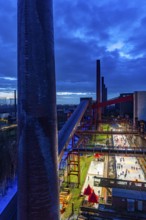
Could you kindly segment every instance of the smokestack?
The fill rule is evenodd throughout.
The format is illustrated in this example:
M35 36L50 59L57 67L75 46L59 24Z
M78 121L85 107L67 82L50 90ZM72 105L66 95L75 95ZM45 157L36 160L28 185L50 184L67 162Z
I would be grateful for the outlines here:
M100 98L101 97L100 90L101 89L100 86L100 77L101 79L100 72L100 60L97 60L96 63L96 77L97 75L96 80L96 100L98 105L101 101ZM98 121L99 120L101 120L101 108L98 107L97 112Z
M105 101L107 101L107 87L105 87Z
M18 208L18 220L60 220L59 203L58 168L57 158L58 156L57 137L56 97L55 73L54 52L53 25L52 4L52 0L18 0Z
M102 102L108 101L107 100L107 87L105 85L104 81L104 77L102 77ZM103 107L102 109L103 115L106 111L106 107Z
M102 102L106 100L104 100L105 94L105 90L104 77L102 77Z
M97 103L100 103L100 76L101 78L100 73L100 60L97 60L96 63L96 99Z

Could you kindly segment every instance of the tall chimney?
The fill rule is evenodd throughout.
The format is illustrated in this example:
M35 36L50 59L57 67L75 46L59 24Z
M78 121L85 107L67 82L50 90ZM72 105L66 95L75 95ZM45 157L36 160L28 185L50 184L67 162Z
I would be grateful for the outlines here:
M101 96L100 91L101 87L100 89L100 77L101 79L100 72L100 60L97 60L96 63L96 100L97 104L99 104L101 100L100 101ZM101 108L98 107L97 112L98 121L99 120L101 120Z
M105 98L104 99L105 96L105 90L104 77L102 77L102 102L106 100L104 100Z
M18 149L18 213L17 220L59 220L59 197L58 174L58 169L57 158L58 154L57 141L57 128L56 105L55 65L54 58L53 18L52 11L52 0L18 0Z

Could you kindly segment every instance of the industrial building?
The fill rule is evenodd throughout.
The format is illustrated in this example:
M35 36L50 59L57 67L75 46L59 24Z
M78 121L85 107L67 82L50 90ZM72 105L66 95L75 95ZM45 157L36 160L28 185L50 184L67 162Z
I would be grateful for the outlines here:
M119 103L115 105L115 109L117 112L121 117L125 117L126 115L131 118L133 118L133 102L125 102L123 103ZM118 97L127 97L125 96L134 95L131 93L123 93Z
M146 91L136 91L135 93L134 91L133 99L134 107L133 116L133 120L135 120L137 118L138 121L142 120L146 121Z
M112 193L112 202L113 208L119 211L126 211L126 210L130 212L135 212L135 210L141 212L146 212L146 192L136 191L121 189L117 189L113 188Z

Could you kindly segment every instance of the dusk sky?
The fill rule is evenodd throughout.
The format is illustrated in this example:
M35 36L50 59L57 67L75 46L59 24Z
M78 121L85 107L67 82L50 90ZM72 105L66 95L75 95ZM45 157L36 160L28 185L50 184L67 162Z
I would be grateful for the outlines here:
M146 4L146 0L86 0L54 0L54 20L55 42L56 73L57 87L57 103L68 103L70 104L79 103L80 96L87 96L95 98L95 81L96 59L101 59L101 73L105 78L105 83L108 89L108 98L112 98L119 95L119 93L146 90ZM13 90L16 89L17 77L17 0L1 0L0 3L0 97L9 97L13 95Z

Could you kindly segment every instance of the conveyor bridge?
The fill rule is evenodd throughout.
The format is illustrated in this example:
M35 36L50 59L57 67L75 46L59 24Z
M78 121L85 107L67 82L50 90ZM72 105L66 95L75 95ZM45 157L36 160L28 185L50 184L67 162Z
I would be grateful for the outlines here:
M76 134L80 135L78 134L83 135L93 135L97 134L95 135L99 134L103 134L116 135L116 134L119 135L125 135L129 134L138 135L138 131L134 130L120 131L115 131L117 130L113 131L115 130L108 131L104 131L90 130L78 130L77 129Z
M141 157L142 155L142 157L146 156L146 147L130 147L132 146L124 147L107 146L106 147L96 146L96 144L93 148L91 145L85 145L83 146L83 145L77 148L73 148L72 150L73 152L76 151L82 153L98 153L106 155L117 155L132 156L136 156Z
M141 182L137 180L134 181L130 180L115 179L109 178L100 177L94 176L94 185L97 186L97 185L102 187L113 188L121 188L125 189L134 190L146 191L146 182Z

